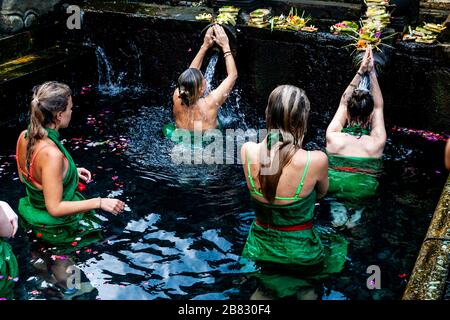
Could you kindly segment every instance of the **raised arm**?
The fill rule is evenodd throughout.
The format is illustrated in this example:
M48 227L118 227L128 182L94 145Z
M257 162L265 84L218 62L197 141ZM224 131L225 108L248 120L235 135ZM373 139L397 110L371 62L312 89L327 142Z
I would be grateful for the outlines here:
M227 76L217 88L211 92L208 98L213 100L213 103L219 108L225 101L232 90L234 86L238 76L237 70L233 55L232 55L229 44L229 40L222 26L216 25L214 27L214 39L217 44L221 47L223 52L226 65L227 72Z
M371 125L371 136L374 137L384 146L387 136L385 128L384 117L384 111L383 113L384 105L383 98L380 87L378 81L374 65L373 52L370 46L369 51L371 60L369 67L371 87L371 91L373 98L374 104L374 108Z
M214 30L211 26L207 31L205 35L203 43L194 59L191 64L189 68L195 68L200 70L203 62L203 60L209 48L214 44L213 35Z
M367 49L366 51L359 69L350 83L344 92L340 100L340 104L336 113L329 125L327 129L326 135L328 140L331 137L328 135L337 132L341 132L346 122L347 118L347 103L354 90L357 88L360 82L363 75L367 70L369 62L369 53Z

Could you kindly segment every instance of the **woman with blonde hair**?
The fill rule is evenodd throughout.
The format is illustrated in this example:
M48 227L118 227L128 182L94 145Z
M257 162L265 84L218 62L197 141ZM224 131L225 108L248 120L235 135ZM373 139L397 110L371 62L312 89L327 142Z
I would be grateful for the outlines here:
M91 178L91 173L86 169L77 167L74 161L60 140L59 130L68 127L71 119L73 106L70 88L64 84L56 82L47 82L39 86L35 86L31 104L29 129L20 134L17 144L16 156L19 176L25 187L27 195L19 201L19 213L26 227L32 230L34 236L52 247L77 248L91 242L90 238L97 239L98 227L94 215L97 208L116 215L123 211L125 204L120 200L108 198L97 198L87 199L79 192L79 178L87 183Z
M345 240L337 235L328 235L331 245L326 247L322 244L319 234L313 224L313 219L316 201L327 193L328 185L328 165L327 156L322 151L307 151L302 148L303 140L306 132L310 106L309 100L303 90L289 84L275 88L269 96L266 114L267 135L261 143L248 142L241 148L241 158L256 217L251 226L243 252L243 257L256 261L265 270L282 270L282 275L277 276L273 274L261 277L271 297L282 297L294 294L296 290L306 286L305 279L315 280L322 279L341 270L345 261L347 244ZM302 274L301 278L286 278L287 273Z

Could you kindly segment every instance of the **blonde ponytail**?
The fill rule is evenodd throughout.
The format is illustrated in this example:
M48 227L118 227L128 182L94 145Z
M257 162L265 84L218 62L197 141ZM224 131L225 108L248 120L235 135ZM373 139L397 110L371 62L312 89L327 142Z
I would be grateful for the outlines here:
M262 163L260 168L265 169L259 171L258 179L260 182L262 192L269 202L275 201L276 191L283 169L291 160L295 154L302 146L303 139L307 129L307 123L310 110L310 103L305 93L302 89L289 85L282 85L273 90L269 97L268 104L266 111L266 119L268 134L266 140L261 149L260 159L271 159L266 163Z
M26 161L27 167L29 167L36 143L40 140L45 139L47 135L46 127L51 124L54 123L55 113L65 111L68 105L71 94L70 88L66 85L55 81L51 81L35 87L33 90L33 95L30 107L30 123L27 134L28 143L26 153Z
M47 133L45 129L42 124L43 124L45 119L44 115L40 109L39 105L39 101L34 97L31 103L30 118L30 124L28 129L27 136L28 141L26 153L26 163L28 168L31 162L31 158L34 151L36 142L46 137Z

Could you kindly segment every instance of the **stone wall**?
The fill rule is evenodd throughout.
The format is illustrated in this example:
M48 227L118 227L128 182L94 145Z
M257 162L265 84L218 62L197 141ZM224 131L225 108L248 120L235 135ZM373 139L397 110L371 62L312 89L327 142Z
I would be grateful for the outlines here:
M40 0L0 0L0 33L16 33L37 23L39 17L53 10L57 4L61 2L61 0L48 0L44 1Z
M331 117L344 90L354 75L351 53L352 49L347 47L353 40L346 37L332 35L327 31L329 26L324 27L325 32L311 33L298 33L257 29L240 25L237 34L237 51L236 60L239 72L238 86L242 91L242 103L252 109L263 112L268 96L275 86L285 83L296 85L305 89L316 111ZM141 81L150 87L167 90L183 70L187 68L201 42L200 35L206 23L192 21L196 13L187 9L159 9L153 16L151 7L127 7L127 13L118 5L85 8L82 32L70 31L64 38L80 43L90 41L95 46L102 46L114 70L127 70L126 84L135 82L132 76L138 62L143 68ZM388 124L438 131L447 130L450 119L450 103L448 93L450 89L450 70L448 44L425 45L412 43L396 43L391 60L380 80L386 105L386 120ZM220 59L215 74L220 79L224 74L224 62ZM134 48L139 48L140 62L135 58L136 54Z

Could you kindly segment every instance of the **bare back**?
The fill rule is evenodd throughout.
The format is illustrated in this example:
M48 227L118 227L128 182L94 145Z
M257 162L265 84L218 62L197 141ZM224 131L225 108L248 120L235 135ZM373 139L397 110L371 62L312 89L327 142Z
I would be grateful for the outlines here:
M46 161L46 157L49 153L58 154L58 157L63 163L61 175L64 178L68 170L68 162L67 160L57 146L50 139L46 138L37 142L36 142L30 165L31 170L28 169L26 158L28 140L24 136L25 130L20 136L17 145L17 163L20 177L29 177L30 172L32 174L30 182L38 189L42 189L42 169L44 165L49 165Z
M203 131L217 128L218 124L217 118L218 114L218 107L213 99L209 96L199 99L194 105L188 106L184 105L178 95L178 89L176 89L173 96L173 113L176 123L177 128L185 129L191 131L197 131L200 129Z
M383 140L377 137L373 137L370 135L354 136L346 133L340 132L334 132L330 133L327 133L327 147L326 145L327 152L334 155L345 156L362 157L379 158L382 156L385 144Z
M316 188L319 197L325 195L328 189L328 161L326 155L320 151L312 151L310 155L310 162L304 180L303 186L299 195L300 199L306 197ZM280 197L292 197L296 192L301 180L307 164L307 150L299 149L288 164L283 168L276 191L276 195ZM250 167L252 179L257 190L261 192L261 185L258 176L261 166L259 159L261 147L261 143L258 144L251 142L244 144L241 150L241 156L248 189L253 189L249 180L249 175L247 167L248 160L250 160ZM275 200L273 204L286 204L295 202L291 200ZM257 200L265 203L269 203L263 196L254 195Z

